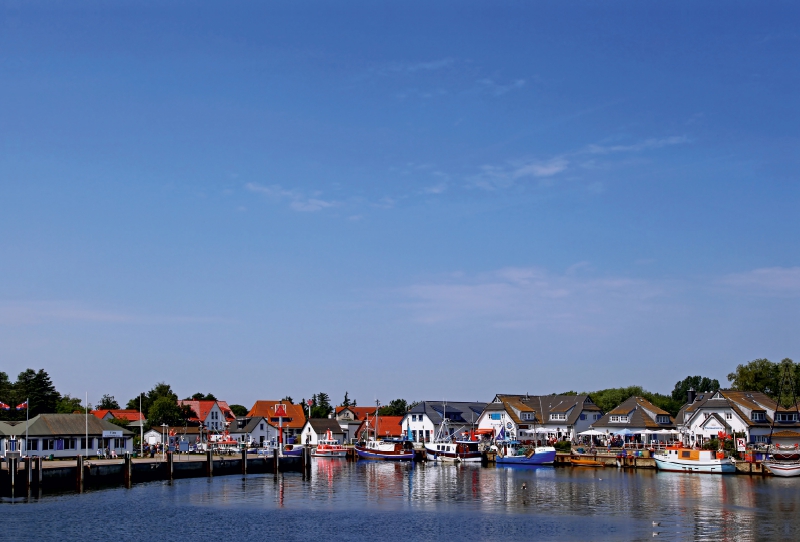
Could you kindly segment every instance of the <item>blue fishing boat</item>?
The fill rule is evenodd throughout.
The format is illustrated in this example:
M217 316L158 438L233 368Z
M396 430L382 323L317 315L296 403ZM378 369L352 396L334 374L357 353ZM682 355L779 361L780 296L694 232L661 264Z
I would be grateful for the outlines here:
M495 461L497 465L551 465L555 461L556 451L554 447L550 446L532 446L522 445L519 441L513 440L505 440L503 441L497 441L490 449L496 452Z

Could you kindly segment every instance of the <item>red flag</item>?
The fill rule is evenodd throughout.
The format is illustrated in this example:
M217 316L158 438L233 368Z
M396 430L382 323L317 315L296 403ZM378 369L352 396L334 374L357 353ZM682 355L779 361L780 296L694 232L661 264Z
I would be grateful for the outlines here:
M28 407L28 401L26 401L16 406L16 410L20 410L27 409ZM7 407L6 405L6 409L8 409Z

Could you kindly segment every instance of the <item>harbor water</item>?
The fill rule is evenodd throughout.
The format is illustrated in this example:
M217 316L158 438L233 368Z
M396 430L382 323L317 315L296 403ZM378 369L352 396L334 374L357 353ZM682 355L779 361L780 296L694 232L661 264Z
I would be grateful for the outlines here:
M310 537L337 540L363 540L369 536L397 540L640 540L657 537L668 540L800 540L800 493L797 480L751 476L722 476L623 470L614 468L490 467L333 460L314 460L309 481L296 473L201 478L133 485L132 489L112 488L76 494L46 494L26 502L0 503L0 522L8 539L71 540L108 540L151 539L306 540Z

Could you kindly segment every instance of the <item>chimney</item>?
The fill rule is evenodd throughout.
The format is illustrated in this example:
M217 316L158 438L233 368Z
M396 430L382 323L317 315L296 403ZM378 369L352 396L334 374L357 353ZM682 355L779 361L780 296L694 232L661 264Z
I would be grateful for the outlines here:
M694 388L690 388L687 394L687 398L688 404L692 404L695 400L696 396L696 392Z

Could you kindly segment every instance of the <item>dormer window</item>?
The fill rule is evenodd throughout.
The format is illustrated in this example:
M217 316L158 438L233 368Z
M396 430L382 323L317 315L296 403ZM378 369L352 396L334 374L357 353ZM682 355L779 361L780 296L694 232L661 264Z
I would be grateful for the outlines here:
M797 414L795 413L781 413L777 414L777 421L780 422L796 422L797 420Z
M555 421L565 421L567 418L566 414L562 413L551 413L550 416L550 420Z
M614 415L610 416L610 422L615 423L627 423L628 421L628 416L626 415Z
M521 418L522 420L526 420L529 421L534 419L534 417L533 413L529 412L523 412Z
M670 423L670 419L668 415L657 415L656 419L657 423L662 424L668 424Z
M751 414L751 419L754 421L765 421L766 419L765 413L761 412L753 411Z

